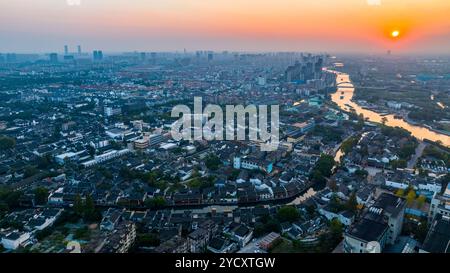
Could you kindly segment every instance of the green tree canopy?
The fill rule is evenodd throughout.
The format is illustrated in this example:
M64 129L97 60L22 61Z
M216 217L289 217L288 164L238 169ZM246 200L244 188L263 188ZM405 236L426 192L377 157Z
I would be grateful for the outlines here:
M4 136L0 136L0 150L6 150L14 147L16 143L15 139L10 137Z
M300 218L300 214L298 210L293 206L284 206L280 208L277 213L277 217L280 222L293 222L299 219Z
M34 190L34 199L36 204L39 205L43 205L47 203L49 194L48 189L44 187L39 187Z
M356 212L357 210L358 203L357 200L356 192L352 192L352 193L349 198L349 199L346 203L346 209L352 212Z

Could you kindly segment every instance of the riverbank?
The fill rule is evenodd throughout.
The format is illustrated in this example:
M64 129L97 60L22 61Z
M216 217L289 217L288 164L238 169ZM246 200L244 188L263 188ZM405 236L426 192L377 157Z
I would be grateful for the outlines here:
M409 132L415 137L420 140L427 140L435 142L441 142L445 147L450 147L450 134L435 129L431 129L421 125L417 125L409 123L408 120L395 118L395 115L389 114L385 115L371 110L365 109L360 105L356 103L353 99L355 89L348 74L336 71L329 70L329 71L337 74L336 81L337 89L335 93L331 94L331 100L342 110L346 112L356 112L357 115L361 114L369 121L376 123L381 123L385 122L387 126L403 128ZM346 82L345 86L339 86L339 84Z

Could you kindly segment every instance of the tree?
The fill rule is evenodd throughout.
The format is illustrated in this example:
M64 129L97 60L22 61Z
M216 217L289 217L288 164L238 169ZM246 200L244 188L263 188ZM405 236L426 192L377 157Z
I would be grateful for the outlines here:
M416 198L416 194L414 189L410 189L406 197L407 204L411 204Z
M94 201L91 195L87 195L85 199L85 202L83 210L83 219L87 221L98 221L101 216L99 218L99 213L96 209Z
M14 191L9 188L8 188L4 190L5 191L0 190L0 203L6 203L8 210L17 208L18 207L20 202L19 201L23 194L23 192L21 191Z
M356 212L357 210L358 203L357 201L356 192L352 192L349 199L346 204L346 209L352 212Z
M398 153L401 159L407 160L408 159L415 153L416 145L416 143L412 142L410 143L404 144L401 148Z
M205 164L208 169L213 170L213 171L218 169L221 163L220 158L213 154L209 154L206 158L205 160Z
M366 178L368 175L368 171L364 170L359 170L359 169L355 171L355 175L361 178Z
M403 189L398 189L395 194L400 197L403 197L405 194L405 190Z
M350 137L342 143L341 148L344 153L349 153L352 149L358 142L358 138L354 137Z
M39 171L33 166L27 166L25 169L24 174L24 178L27 178L32 176L38 173Z
M345 204L342 204L339 199L336 193L333 193L330 199L330 200L329 204L331 209L336 213L341 211L345 209Z
M381 122L383 125L384 126L385 126L388 120L384 115L381 120Z
M343 226L341 222L336 218L335 218L331 220L330 225L330 231L334 238L335 237L341 237L342 235L343 230Z
M37 165L39 169L46 169L52 164L51 155L47 155L43 157L39 157L37 160Z
M341 222L336 218L334 218L330 223L328 232L322 233L319 237L319 243L318 241L316 252L326 253L330 252L342 241L343 226Z
M313 171L310 175L310 180L317 184L322 185L326 183L326 179L323 174L319 171L317 170L313 170Z
M14 147L16 143L15 139L10 137L4 136L0 136L0 150L6 150Z
M399 160L394 160L390 162L391 167L395 170L395 169L400 168L406 168L407 166L407 161L404 159L397 159Z
M151 233L146 233L144 234L139 234L137 235L136 242L137 246L143 247L147 247L158 246L160 243L160 239L158 235L159 234Z
M79 217L83 216L83 202L81 197L78 193L75 197L74 202L74 207L73 205L74 211Z
M422 207L426 201L426 196L422 195L420 195L417 199L417 203L419 207Z
M300 215L298 210L293 206L284 206L280 208L277 213L277 217L280 222L293 222L299 219Z
M1 218L4 214L8 212L9 208L7 204L3 202L0 202L0 220Z
M38 205L43 205L47 203L49 192L47 191L49 190L44 187L39 187L34 190L34 197L35 203Z
M319 171L326 177L330 177L332 173L331 171L335 164L334 158L332 156L324 154L322 154L316 164L315 169Z

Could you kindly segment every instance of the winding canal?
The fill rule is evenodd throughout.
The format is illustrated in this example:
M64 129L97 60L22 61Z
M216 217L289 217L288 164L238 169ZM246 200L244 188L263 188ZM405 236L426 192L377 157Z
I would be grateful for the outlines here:
M383 115L376 112L363 108L352 100L355 89L348 74L336 71L331 71L337 74L336 81L337 87L337 91L331 95L331 99L343 110L349 112L354 109L357 114L361 114L370 121L381 123L383 118L386 118L386 125L394 127L400 127L410 132L415 138L422 140L427 139L433 141L441 141L443 145L450 147L450 136L436 132L425 127L421 126L413 125L402 119L395 119L393 114Z

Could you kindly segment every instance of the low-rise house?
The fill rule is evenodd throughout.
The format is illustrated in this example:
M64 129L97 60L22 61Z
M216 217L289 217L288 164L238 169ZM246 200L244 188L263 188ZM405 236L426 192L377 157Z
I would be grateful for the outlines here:
M343 224L346 226L350 226L353 223L354 219L354 214L349 211L345 211L335 212L329 205L319 209L319 213L329 220L337 219Z
M177 235L166 241L161 243L159 246L154 249L154 252L159 253L187 253L189 249L188 245L187 240L180 236Z
M14 250L18 248L29 239L30 239L30 233L28 232L12 231L2 238L1 241L2 244L5 249Z
M102 220L100 224L100 229L102 230L106 230L110 231L114 230L116 226L119 223L121 216L122 218L123 210L109 208L104 215Z
M273 232L271 232L262 238L259 243L259 247L264 250L268 251L269 250L274 246L276 245L276 244L281 238L280 234Z
M207 250L208 250L214 253L230 253L234 247L235 244L232 243L225 239L221 237L215 237L213 238L212 238L208 246L207 245Z
M253 231L243 224L239 224L233 223L228 227L228 229L227 233L231 235L238 243L240 247L244 246L250 241L253 236Z
M189 251L192 253L197 253L204 252L209 242L209 231L200 227L192 232L187 236L188 244Z
M127 253L131 247L134 243L136 238L136 227L134 223L129 221L124 221L117 225L117 226L112 232L105 240L95 252L106 253Z

